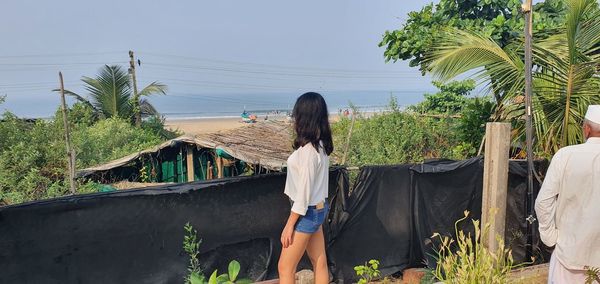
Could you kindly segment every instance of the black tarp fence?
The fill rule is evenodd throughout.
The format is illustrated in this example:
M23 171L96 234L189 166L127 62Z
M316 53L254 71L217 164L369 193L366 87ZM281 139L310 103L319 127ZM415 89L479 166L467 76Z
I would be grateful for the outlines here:
M357 280L352 267L362 264L371 259L379 260L382 275L391 275L410 267L435 266L433 240L429 239L435 233L454 236L455 222L464 216L464 211L469 211L469 218L459 224L459 230L472 231L472 219L481 219L483 182L483 159L479 157L463 161L433 160L422 164L389 166L371 166L362 168L351 193L344 203L344 208L334 212L330 225L337 230L330 232L328 243L328 255L335 278L339 280ZM531 256L526 253L528 242L526 202L527 198L526 174L526 162L512 161L509 164L509 180L508 187L505 240L512 249L515 262L531 262ZM549 249L540 246L539 237L534 237L533 250L538 261L548 260ZM545 162L537 162L538 168L545 172ZM540 185L536 182L534 191L536 196Z
M216 269L224 273L229 261L235 259L242 263L241 275L257 280L277 278L277 263L281 248L280 234L290 210L290 204L283 192L285 173L240 177L123 191L73 196L9 206L0 208L0 283L182 283L187 271L188 257L182 249L183 227L187 222L193 225L202 241L199 259L206 275ZM334 278L347 283L355 280L353 267L371 259L381 260L382 274L388 275L399 272L408 267L422 266L430 250L427 240L433 232L452 233L455 221L468 209L476 219L481 214L482 158L463 161L433 161L418 165L372 166L362 168L354 185L350 188L346 169L334 167L330 173L330 192L331 212L325 228L329 261ZM507 236L519 260L525 260L526 232L525 210L526 190L525 164L510 162L509 195L507 214ZM299 268L309 268L309 262L304 258Z

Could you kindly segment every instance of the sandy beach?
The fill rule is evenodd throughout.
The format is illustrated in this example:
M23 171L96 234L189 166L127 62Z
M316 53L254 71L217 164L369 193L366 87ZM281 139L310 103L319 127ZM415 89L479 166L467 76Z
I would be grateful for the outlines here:
M220 131L233 129L239 127L246 125L246 123L242 122L241 118L235 117L225 117L223 118L205 118L183 119L175 119L169 120L168 118L164 125L171 130L178 130L184 134L193 135L216 132Z
M233 129L250 124L242 122L241 117L215 117L213 118L197 118L175 119L166 119L165 125L168 129L180 131L182 134L195 135L207 133L211 133ZM269 120L285 121L288 118L284 116L269 116ZM329 118L331 123L334 123L339 120L339 115L335 114L330 114ZM363 113L363 117L370 117L375 113ZM264 116L259 116L258 121L264 121Z

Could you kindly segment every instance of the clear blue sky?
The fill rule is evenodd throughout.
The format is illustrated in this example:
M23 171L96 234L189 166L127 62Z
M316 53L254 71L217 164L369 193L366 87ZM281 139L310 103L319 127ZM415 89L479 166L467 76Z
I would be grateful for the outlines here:
M58 70L63 71L67 88L85 94L80 81L81 76L94 76L103 64L119 64L127 68L128 50L134 50L143 64L137 68L140 87L155 80L169 85L171 100L178 98L178 104L185 103L187 98L208 95L217 103L221 95L244 97L259 93L269 93L287 96L309 90L317 90L324 93L428 91L432 90L429 78L422 77L416 69L408 67L408 62L384 63L383 49L377 46L384 31L399 27L409 11L417 10L430 1L379 0L373 1L332 0L286 1L269 0L241 1L115 1L60 1L4 0L0 12L0 95L8 95L6 103L0 106L0 111L8 109L21 116L47 116L53 113L59 102L58 95L49 91L58 86ZM160 111L172 111L173 105L167 106L167 98L152 98Z

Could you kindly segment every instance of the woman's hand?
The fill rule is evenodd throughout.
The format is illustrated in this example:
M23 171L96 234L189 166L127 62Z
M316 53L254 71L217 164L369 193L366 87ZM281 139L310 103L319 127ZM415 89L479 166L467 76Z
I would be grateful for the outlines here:
M294 229L294 227L289 225L286 225L283 230L281 236L281 241L283 248L286 248L292 245L293 241Z
M283 248L286 248L292 245L295 225L296 223L300 217L300 215L292 211L289 216L286 225L283 230L282 233L281 237L281 241Z

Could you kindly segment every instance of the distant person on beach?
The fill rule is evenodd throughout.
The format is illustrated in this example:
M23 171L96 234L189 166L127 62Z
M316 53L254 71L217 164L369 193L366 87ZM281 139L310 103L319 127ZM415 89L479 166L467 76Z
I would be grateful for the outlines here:
M585 116L583 127L583 135L587 139L585 143L562 148L553 157L540 191L536 200L535 208L539 222L540 239L548 246L555 246L550 262L548 283L585 283L587 268L600 268L600 222L598 218L600 214L600 105L590 105Z
M310 92L304 94L297 99L292 112L293 123L296 137L293 143L294 152L290 155L287 161L287 177L284 191L292 203L291 211L281 235L282 250L278 265L279 276L281 284L294 283L297 265L306 251L313 266L316 284L324 284L329 283L329 277L322 224L326 219L329 211L328 196L329 172L329 156L333 150L333 145L326 102L319 93Z

